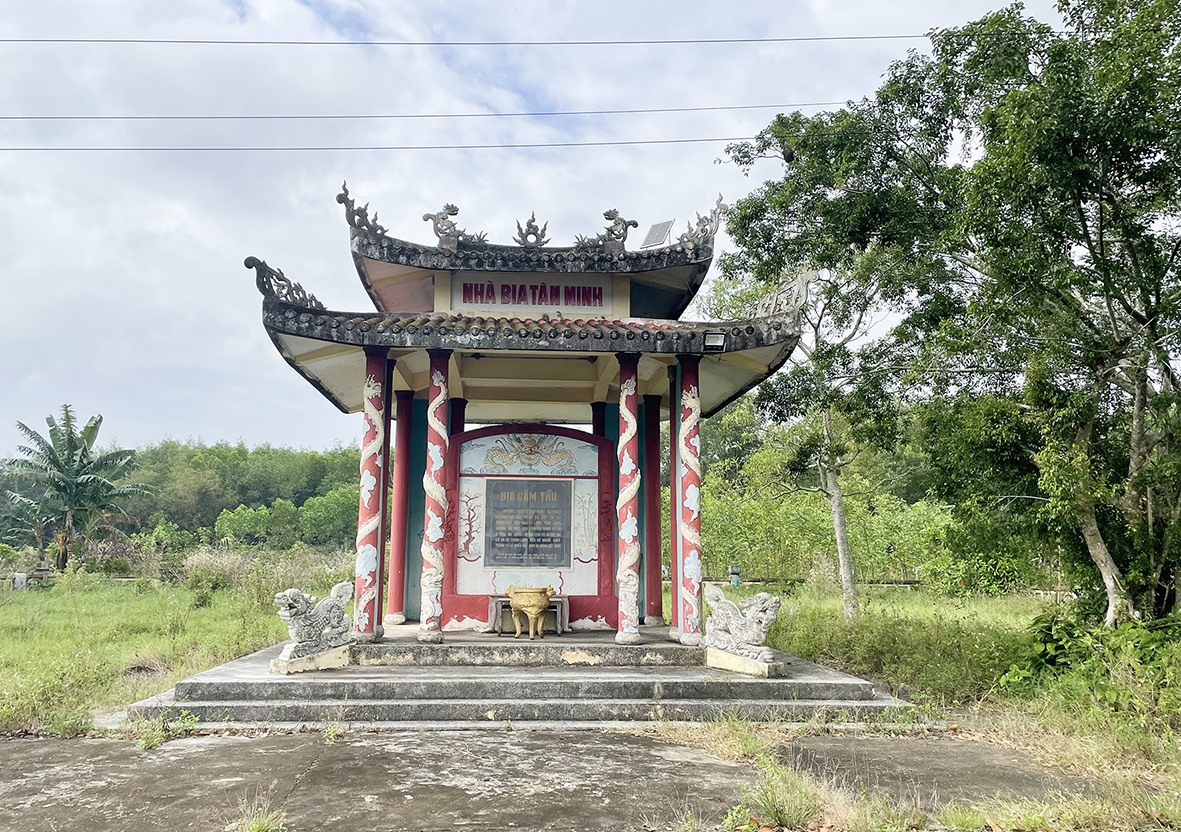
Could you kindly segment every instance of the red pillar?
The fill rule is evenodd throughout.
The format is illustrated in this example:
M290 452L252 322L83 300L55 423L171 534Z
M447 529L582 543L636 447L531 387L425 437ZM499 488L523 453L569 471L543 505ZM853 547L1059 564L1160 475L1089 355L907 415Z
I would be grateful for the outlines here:
M466 427L466 407L468 403L466 399L458 398L450 399L450 413L449 432L452 437L465 431Z
M381 452L384 445L385 401L385 382L387 375L387 355L385 350L367 351L363 392L363 416L364 422L360 466L360 492L356 544L354 610L352 630L358 641L372 641L378 637L378 617L380 586L380 558L382 515L382 494L386 486L385 471L387 467L381 464Z
M387 359L385 376L383 382L383 419L382 424L383 440L379 464L382 472L380 493L381 497L381 524L379 532L379 560L377 572L379 582L386 574L390 518L389 511L389 491L392 473L390 453L392 435L391 430L391 420L393 409L393 399L391 393L393 386L394 360ZM378 639L384 635L384 619L385 597L379 585L374 616L376 623L375 632Z
M429 395L427 414L427 459L423 482L425 494L424 526L421 551L422 556L421 596L419 642L438 643L443 641L441 600L444 569L444 539L447 516L446 476L445 467L448 454L448 382L450 350L430 350Z
M680 640L685 645L698 646L702 641L701 601L702 568L700 508L701 476L700 451L700 419L701 409L698 382L700 356L678 356L680 367L680 433L679 450L682 473L680 514L681 518L681 602L683 615Z
M644 552L645 574L645 623L663 623L661 567L661 505L659 483L660 459L660 408L662 395L647 395L643 397L644 403L644 451L643 494L645 510L645 535Z
M637 371L639 355L632 353L618 354L620 395L619 404L619 436L617 446L619 477L617 505L617 575L618 621L617 643L637 643L640 639L638 628L639 600L639 564L641 551L639 531L639 494L642 478L639 466Z
M603 438L606 434L606 402L591 402L592 420L592 434Z
M680 559L680 462L678 450L678 441L680 422L678 368L674 365L668 369L669 385L669 396L670 490L669 494L670 520L670 638L679 642L682 625L680 601L681 566Z
M395 434L391 466L391 475L393 491L389 524L389 548L386 613L382 622L387 626L405 623L406 535L407 537L410 464L410 439L411 435L414 391L408 390L399 390L394 393L396 397Z

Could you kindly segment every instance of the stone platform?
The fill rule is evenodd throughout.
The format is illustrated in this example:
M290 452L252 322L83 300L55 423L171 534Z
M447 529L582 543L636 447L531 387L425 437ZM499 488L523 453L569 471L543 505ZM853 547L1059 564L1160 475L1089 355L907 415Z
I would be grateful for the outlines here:
M132 705L129 714L133 718L188 711L205 724L319 724L331 722L367 723L381 727L473 727L477 725L563 725L662 720L704 721L726 714L757 720L802 721L823 710L847 720L907 704L874 690L872 683L787 656L786 672L779 678L757 678L704 666L704 650L669 642L666 628L653 629L639 645L616 645L613 632L575 633L532 642L487 634L447 633L444 644L419 644L414 638L416 626L394 628L381 643L353 645L350 666L284 676L269 671L280 644L181 681L172 690Z

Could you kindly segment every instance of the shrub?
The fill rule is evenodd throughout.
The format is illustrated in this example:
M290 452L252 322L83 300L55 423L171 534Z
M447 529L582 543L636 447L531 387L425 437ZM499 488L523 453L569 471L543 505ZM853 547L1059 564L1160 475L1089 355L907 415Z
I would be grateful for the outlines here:
M1005 688L1022 696L1047 695L1064 707L1083 711L1104 710L1137 727L1167 739L1181 729L1181 621L1172 616L1149 622L1131 621L1111 630L1095 626L1081 619L1074 609L1060 607L1036 618L1030 627L1034 642L1024 656L1012 665L1000 682Z
M266 540L270 519L270 511L265 507L252 508L245 505L240 505L232 511L224 509L216 520L214 531L218 540L236 544L257 544Z
M20 552L13 546L6 544L0 543L0 573L5 574L12 571L16 571L21 561Z
M175 523L160 517L151 531L132 535L132 539L143 549L159 553L172 552L182 552L195 546L198 542L197 535L180 527Z
M299 540L299 511L293 502L280 498L274 501L271 505L267 530L267 541L269 546L278 549L288 549Z
M958 605L917 591L865 592L860 617L850 620L840 615L839 595L817 594L805 586L796 596L785 599L767 642L784 652L870 678L882 680L914 702L953 705L979 701L992 691L1009 666L1028 652L1031 638L1022 628L1029 619L987 619L972 605Z

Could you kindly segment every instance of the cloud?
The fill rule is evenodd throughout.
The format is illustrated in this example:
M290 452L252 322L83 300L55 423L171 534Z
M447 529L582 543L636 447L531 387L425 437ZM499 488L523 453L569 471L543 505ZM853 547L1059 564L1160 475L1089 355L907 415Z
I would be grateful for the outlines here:
M732 202L758 183L718 160L721 145L655 146L475 151L173 152L0 152L0 289L5 315L0 337L0 457L17 444L16 420L36 425L63 402L106 417L106 437L137 446L169 436L319 446L360 440L361 417L342 415L284 363L262 331L252 275L240 265L247 254L264 258L334 308L369 309L349 256L347 230L335 196L343 179L398 237L431 242L422 214L450 201L460 206L461 227L486 230L494 242L510 243L517 222L535 211L556 245L602 229L601 211L614 206L641 226L676 217L678 231L721 192ZM872 93L889 61L920 41L731 46L489 47L218 46L74 44L6 44L0 51L0 113L12 115L393 114L682 107L842 100ZM14 6L0 21L0 36L324 40L543 40L761 36L913 32L976 18L992 4L979 0L949 6L929 0L909 4L831 3L535 2L388 3L375 0L180 0L168 3L122 0L93 4L48 0ZM706 113L412 120L124 121L0 121L0 147L327 146L513 143L752 135L772 118L773 109ZM1047 2L1030 8L1045 17Z

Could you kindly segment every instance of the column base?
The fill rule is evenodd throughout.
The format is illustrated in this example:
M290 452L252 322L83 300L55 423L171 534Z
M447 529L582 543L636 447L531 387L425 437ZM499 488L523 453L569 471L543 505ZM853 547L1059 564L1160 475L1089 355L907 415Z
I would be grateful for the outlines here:
M374 641L380 641L384 636L384 626L381 624L376 624L374 630Z
M402 613L387 613L383 618L383 625L388 626L395 626L403 624L406 622L406 616Z
M438 644L443 642L443 634L441 630L431 630L421 629L417 635L417 641L421 643L432 644Z
M615 637L615 642L618 644L635 644L643 642L643 638L638 632L618 631Z
M371 643L377 640L379 637L376 632L362 631L353 631L352 636L355 643Z
M675 627L671 627L668 634L670 640L674 642L680 643L681 639L681 634L680 630Z
M702 634L699 632L685 632L680 634L680 643L684 645L696 647L702 645Z

